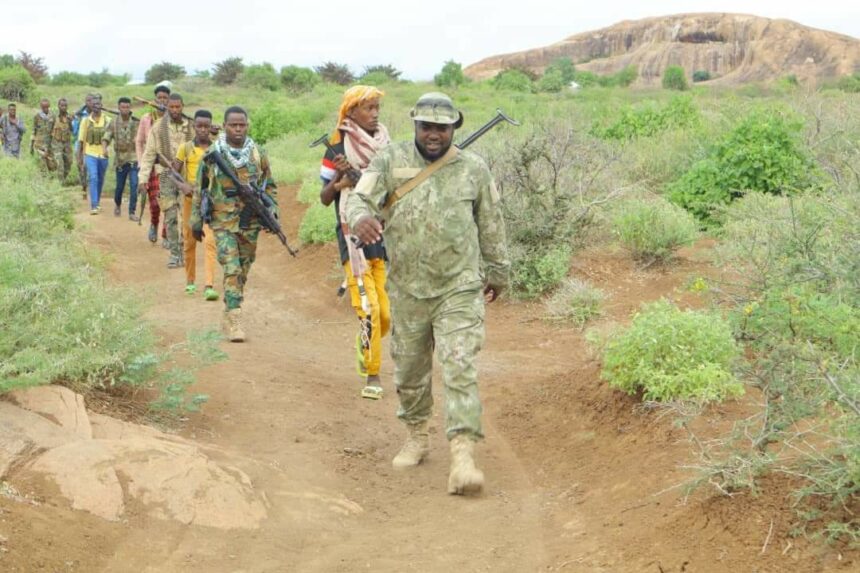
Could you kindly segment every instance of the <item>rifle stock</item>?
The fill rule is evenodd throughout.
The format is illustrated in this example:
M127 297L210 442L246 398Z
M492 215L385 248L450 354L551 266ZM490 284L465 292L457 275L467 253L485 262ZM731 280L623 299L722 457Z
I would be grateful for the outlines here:
M155 101L146 99L139 96L131 96L134 100L151 106L161 112L166 114L168 112L167 107ZM219 134L221 127L213 123L210 128L210 132L214 135ZM183 112L182 117L193 122L194 118Z

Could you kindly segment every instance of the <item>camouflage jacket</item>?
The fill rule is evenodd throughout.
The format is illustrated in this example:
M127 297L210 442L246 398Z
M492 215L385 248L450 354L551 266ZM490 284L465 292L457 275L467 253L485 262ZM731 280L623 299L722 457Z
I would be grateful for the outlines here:
M233 182L214 165L209 163L204 156L199 168L197 176L198 185L194 192L192 203L191 229L202 229L203 221L200 207L202 194L201 190L206 190L210 198L212 207L210 227L215 231L222 230L236 233L240 230L260 229L260 222L252 214L238 195ZM271 177L271 171L267 155L262 148L255 144L249 163L235 172L239 180L245 183L249 182L259 186L266 182L266 193L277 205L277 195L275 185ZM214 144L208 149L210 153L218 149L218 145Z
M122 116L117 116L106 129L103 141L108 144L115 142L115 166L119 168L126 164L132 164L137 162L137 157L135 149L135 140L137 128L137 122L129 118L129 121L123 121Z
M389 259L389 280L393 287L417 298L437 297L459 288L480 288L485 282L502 290L508 287L510 263L508 259L500 197L488 168L483 160L473 153L462 151L453 160L405 195L385 213L382 208L388 195L428 165L412 141L390 145L378 153L362 176L354 192L350 193L347 200L346 215L351 229L362 217L370 215L385 218L384 238Z
M54 114L50 112L44 117L41 112L35 114L33 121L33 130L32 141L34 146L44 151L50 151L50 146L52 139L52 132L54 123L56 118Z
M139 162L139 173L144 180L149 177L150 172L154 168L157 174L161 174L165 169L158 161L157 154L161 153L168 162L172 161L181 145L194 138L194 131L192 121L184 118L180 123L172 122L167 114L154 123L147 136L145 148ZM167 142L167 150L162 142L165 137L165 129Z
M73 121L73 115L66 113L61 113L57 115L52 127L51 134L52 143L54 144L67 145L71 143L73 133L73 129L72 125Z

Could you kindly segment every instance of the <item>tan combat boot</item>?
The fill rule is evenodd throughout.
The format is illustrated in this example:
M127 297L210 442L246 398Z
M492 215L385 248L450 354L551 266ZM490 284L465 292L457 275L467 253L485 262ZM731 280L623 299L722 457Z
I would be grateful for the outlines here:
M237 308L225 312L225 327L227 331L227 337L230 342L243 342L245 338L245 334L241 326L241 309Z
M426 421L415 424L407 424L408 435L406 441L399 452L392 461L392 464L395 469L403 469L418 466L429 454L429 422Z
M451 462L448 486L448 493L460 495L480 492L483 486L484 480L483 472L476 467L473 458L474 440L469 436L459 432L450 442Z

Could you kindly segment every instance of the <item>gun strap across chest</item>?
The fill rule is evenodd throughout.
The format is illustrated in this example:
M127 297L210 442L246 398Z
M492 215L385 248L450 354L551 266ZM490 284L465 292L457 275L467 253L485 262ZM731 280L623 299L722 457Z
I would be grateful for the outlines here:
M391 193L386 200L384 207L388 211L396 202L423 182L439 169L452 161L458 154L458 148L452 144L447 152L439 159L427 166L414 177L406 182Z

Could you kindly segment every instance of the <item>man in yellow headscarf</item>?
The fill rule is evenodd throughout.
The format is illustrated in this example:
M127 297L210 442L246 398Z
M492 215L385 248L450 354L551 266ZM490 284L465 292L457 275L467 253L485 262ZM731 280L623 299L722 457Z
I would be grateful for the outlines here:
M352 303L362 327L356 342L356 348L359 373L366 379L361 394L363 398L380 399L383 393L379 375L381 363L381 339L388 333L390 326L390 306L386 290L385 249L382 242L358 248L351 239L343 212L346 196L356 184L361 173L380 149L390 142L387 130L379 121L380 100L384 93L375 87L358 85L350 88L345 92L339 111L337 126L330 139L332 147L324 156L320 173L323 184L320 196L322 204L327 206L334 202L337 222L336 230L341 260L345 270Z

